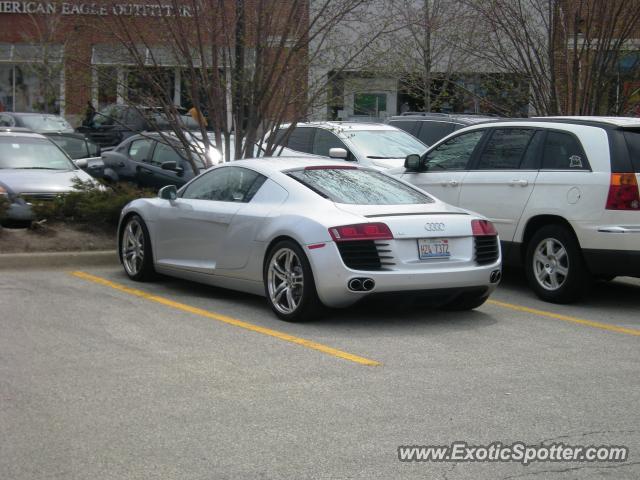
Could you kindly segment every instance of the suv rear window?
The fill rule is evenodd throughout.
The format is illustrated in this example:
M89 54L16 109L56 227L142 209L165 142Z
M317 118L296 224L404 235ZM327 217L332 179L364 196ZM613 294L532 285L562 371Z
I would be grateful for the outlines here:
M353 168L311 168L302 170L292 171L288 175L325 198L337 203L364 205L393 205L434 203L432 198L380 172Z
M579 142L576 137L568 133L549 131L546 138L543 152L542 169L549 170L589 170L590 167L585 154Z
M625 130L624 135L627 145L629 151L629 155L635 172L640 174L640 130Z

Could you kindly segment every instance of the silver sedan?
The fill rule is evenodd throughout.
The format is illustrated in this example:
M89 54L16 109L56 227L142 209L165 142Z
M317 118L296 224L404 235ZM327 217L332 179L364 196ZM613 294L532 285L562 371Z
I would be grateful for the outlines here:
M432 298L442 306L454 309L473 309L484 302L500 280L501 256L498 238L493 225L481 216L447 205L405 182L375 170L328 160L291 158L238 161L210 168L178 190L173 186L164 187L156 198L139 199L128 204L122 212L118 234L120 258L127 275L135 280L149 279L156 272L195 281L265 296L277 316L287 321L301 321L314 315L321 305L342 308L371 295L409 293Z

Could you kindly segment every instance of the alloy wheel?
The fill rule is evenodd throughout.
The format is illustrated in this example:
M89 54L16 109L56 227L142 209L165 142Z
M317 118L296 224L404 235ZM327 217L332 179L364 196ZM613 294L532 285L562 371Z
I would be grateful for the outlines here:
M291 248L281 248L272 256L269 264L267 282L269 297L275 309L282 314L292 314L298 307L303 297L304 281L303 267L297 254Z
M134 276L140 272L143 266L145 250L144 233L140 222L134 218L127 223L123 236L121 250L123 264L125 269L129 275Z
M562 287L567 279L569 272L569 259L566 248L557 239L551 238L546 238L537 245L533 259L533 267L536 280L545 290L554 291Z

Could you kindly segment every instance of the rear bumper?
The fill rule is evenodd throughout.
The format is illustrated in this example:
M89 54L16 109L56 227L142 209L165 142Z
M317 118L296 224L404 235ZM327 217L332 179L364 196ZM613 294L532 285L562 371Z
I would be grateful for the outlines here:
M583 247L584 258L591 272L596 275L611 276L623 276L640 277L640 225L634 224L612 224L596 226L593 236L596 241L587 242Z
M584 257L590 271L595 275L612 276L621 276L640 277L640 250L614 250L592 249L585 249L583 252ZM640 243L640 235L637 235L638 241Z
M476 288L489 294L496 288L497 284L490 281L491 272L501 269L501 258L491 264L458 266L454 263L444 267L440 264L437 268L430 267L426 262L422 269L403 270L399 267L393 270L364 271L347 268L342 261L337 248L333 242L329 242L324 247L306 251L313 271L318 295L324 304L331 307L344 307L355 303L368 296L397 292L409 294L413 292L421 294L427 291L439 291L451 296L471 288ZM375 281L375 287L369 291L350 291L347 285L352 278L367 278Z

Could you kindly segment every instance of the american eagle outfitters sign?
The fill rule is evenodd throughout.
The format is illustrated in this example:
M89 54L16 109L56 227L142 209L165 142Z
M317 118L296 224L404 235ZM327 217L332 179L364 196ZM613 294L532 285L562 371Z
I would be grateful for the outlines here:
M181 6L177 8L171 5L153 4L138 4L128 3L107 5L92 3L58 3L31 1L0 1L0 13L25 14L38 14L51 15L55 14L68 15L92 15L105 16L109 15L122 16L146 16L150 17L171 16L177 16L188 17L192 16L191 8L187 6Z

